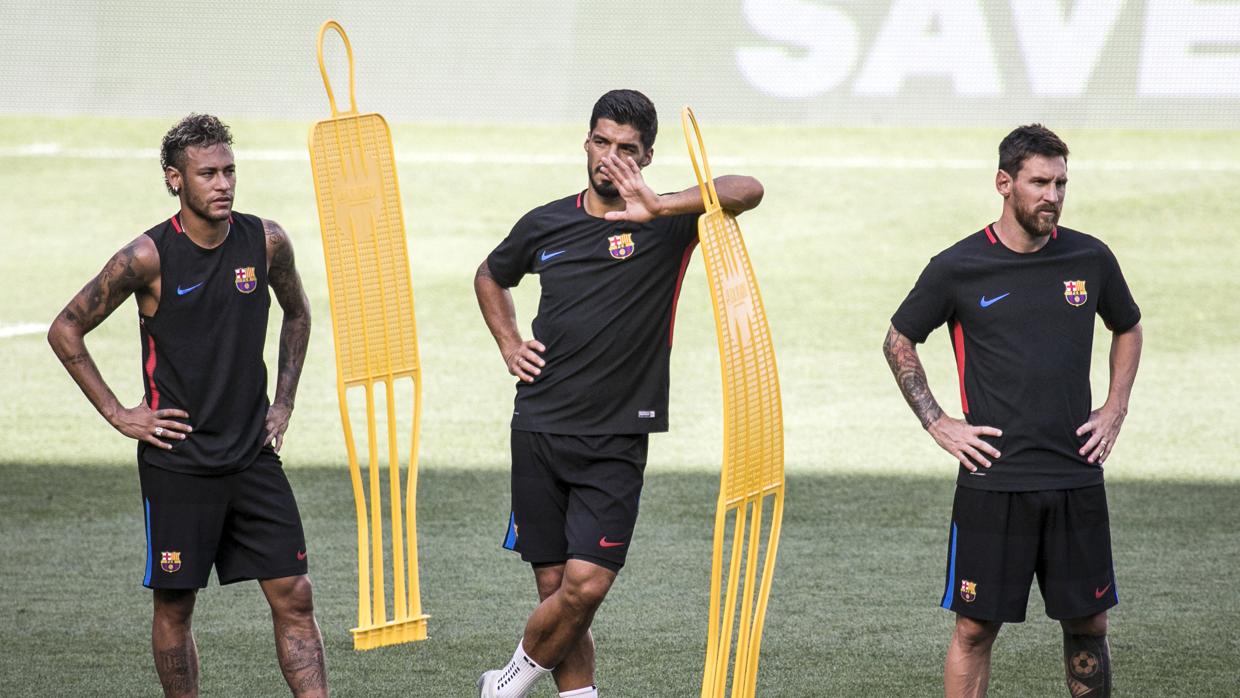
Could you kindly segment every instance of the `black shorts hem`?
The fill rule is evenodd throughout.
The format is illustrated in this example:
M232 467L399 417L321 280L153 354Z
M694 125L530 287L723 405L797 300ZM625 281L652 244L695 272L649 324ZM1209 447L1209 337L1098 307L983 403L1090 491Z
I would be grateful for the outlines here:
M153 591L158 590L177 590L184 591L205 589L208 583L205 581L200 584L190 583L166 584L142 583L142 586Z
M573 553L568 556L571 559L581 560L587 562L603 567L617 573L623 568L624 563L588 555Z
M260 581L295 576L300 576L308 574L308 565L303 564L299 566L273 570L264 570L261 572L248 572L232 576L226 579L222 577L218 579L221 586L247 581L256 580Z
M522 561L534 567L541 567L565 564L568 558L566 556L552 557L536 556L527 554L519 550L512 550L519 554Z
M1106 611L1118 605L1118 601L1112 598L1102 600L1098 604L1091 606L1080 612L1072 612L1065 614L1052 614L1048 609L1046 615L1053 620L1060 621L1064 621L1090 617Z
M1026 615L1023 613L1018 616L1013 614L1006 617L1001 617L1005 614L997 613L987 613L971 608L947 608L940 605L940 608L944 608L950 612L962 616L978 621L1011 624L1018 624L1026 621Z

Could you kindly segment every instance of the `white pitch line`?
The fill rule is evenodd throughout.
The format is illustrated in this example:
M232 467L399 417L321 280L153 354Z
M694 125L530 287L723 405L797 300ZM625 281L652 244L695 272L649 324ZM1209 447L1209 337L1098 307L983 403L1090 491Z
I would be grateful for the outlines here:
M895 170L990 170L996 166L993 160L954 158L875 156L746 157L716 157L715 164L731 168L786 168L818 170L888 169ZM580 164L580 155L562 155L492 152L487 153L426 151L422 152L396 151L396 162L410 164L559 166ZM49 142L0 147L0 158L43 158L105 160L158 160L158 150L151 148L76 148ZM1240 172L1240 161L1208 160L1081 160L1072 161L1072 168L1116 172ZM308 162L308 152L301 150L275 149L238 149L238 160L281 162ZM688 164L687 157L676 156L660 160L680 167Z
M48 329L48 325L35 323L22 323L10 325L0 325L0 338L6 338L45 333Z

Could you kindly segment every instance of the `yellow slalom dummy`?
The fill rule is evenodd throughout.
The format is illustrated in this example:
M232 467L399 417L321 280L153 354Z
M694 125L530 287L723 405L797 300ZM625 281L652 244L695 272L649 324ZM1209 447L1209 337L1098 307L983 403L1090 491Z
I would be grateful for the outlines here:
M315 123L309 135L309 148L323 241L335 343L338 396L356 508L358 540L358 627L352 629L355 649L360 650L426 639L428 616L422 613L418 577L415 510L422 383L407 246L390 131L384 119L376 113L359 114L355 99L353 54L344 29L333 20L321 26L317 44L319 65L330 102L331 118ZM348 53L350 110L339 112L323 60L323 40L329 29L338 33ZM384 391L388 530L391 558L392 613L388 613L385 579L384 494L375 391L380 385ZM349 413L348 392L351 387L364 390L367 419L367 462L365 487ZM408 444L405 486L401 481L396 385L406 379L412 394L412 424Z
M723 387L723 458L714 532L707 645L702 691L702 698L754 697L764 619L771 586L783 514L785 488L781 400L773 346L761 296L736 218L721 208L713 182L700 129L690 107L683 108L682 123L691 160L706 208L697 225L715 314Z

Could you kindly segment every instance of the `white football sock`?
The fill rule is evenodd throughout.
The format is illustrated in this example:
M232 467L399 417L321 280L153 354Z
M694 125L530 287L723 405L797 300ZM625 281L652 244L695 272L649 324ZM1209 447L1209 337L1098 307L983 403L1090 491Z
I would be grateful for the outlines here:
M559 693L559 698L598 698L598 694L596 686L591 686Z
M545 675L550 674L551 670L541 666L526 654L520 642L509 664L504 668L497 682L497 698L524 698L536 682Z

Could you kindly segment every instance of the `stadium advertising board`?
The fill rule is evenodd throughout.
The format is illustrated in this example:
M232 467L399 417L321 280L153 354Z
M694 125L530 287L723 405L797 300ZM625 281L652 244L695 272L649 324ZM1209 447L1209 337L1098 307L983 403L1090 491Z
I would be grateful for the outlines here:
M856 124L1001 124L1035 118L1072 126L1173 126L1233 128L1240 120L1240 2L1233 0L889 0L698 0L681 3L633 0L620 11L610 4L571 0L500 3L472 0L450 3L311 2L288 8L223 0L209 11L141 0L94 6L62 0L29 3L0 26L0 60L7 94L0 110L11 113L174 114L193 107L232 115L301 118L316 115L322 90L304 52L322 18L333 15L349 27L355 43L368 57L360 100L398 121L574 121L599 92L620 85L641 88L667 109L689 102L714 121ZM165 30L172 21L198 31L174 33Z

